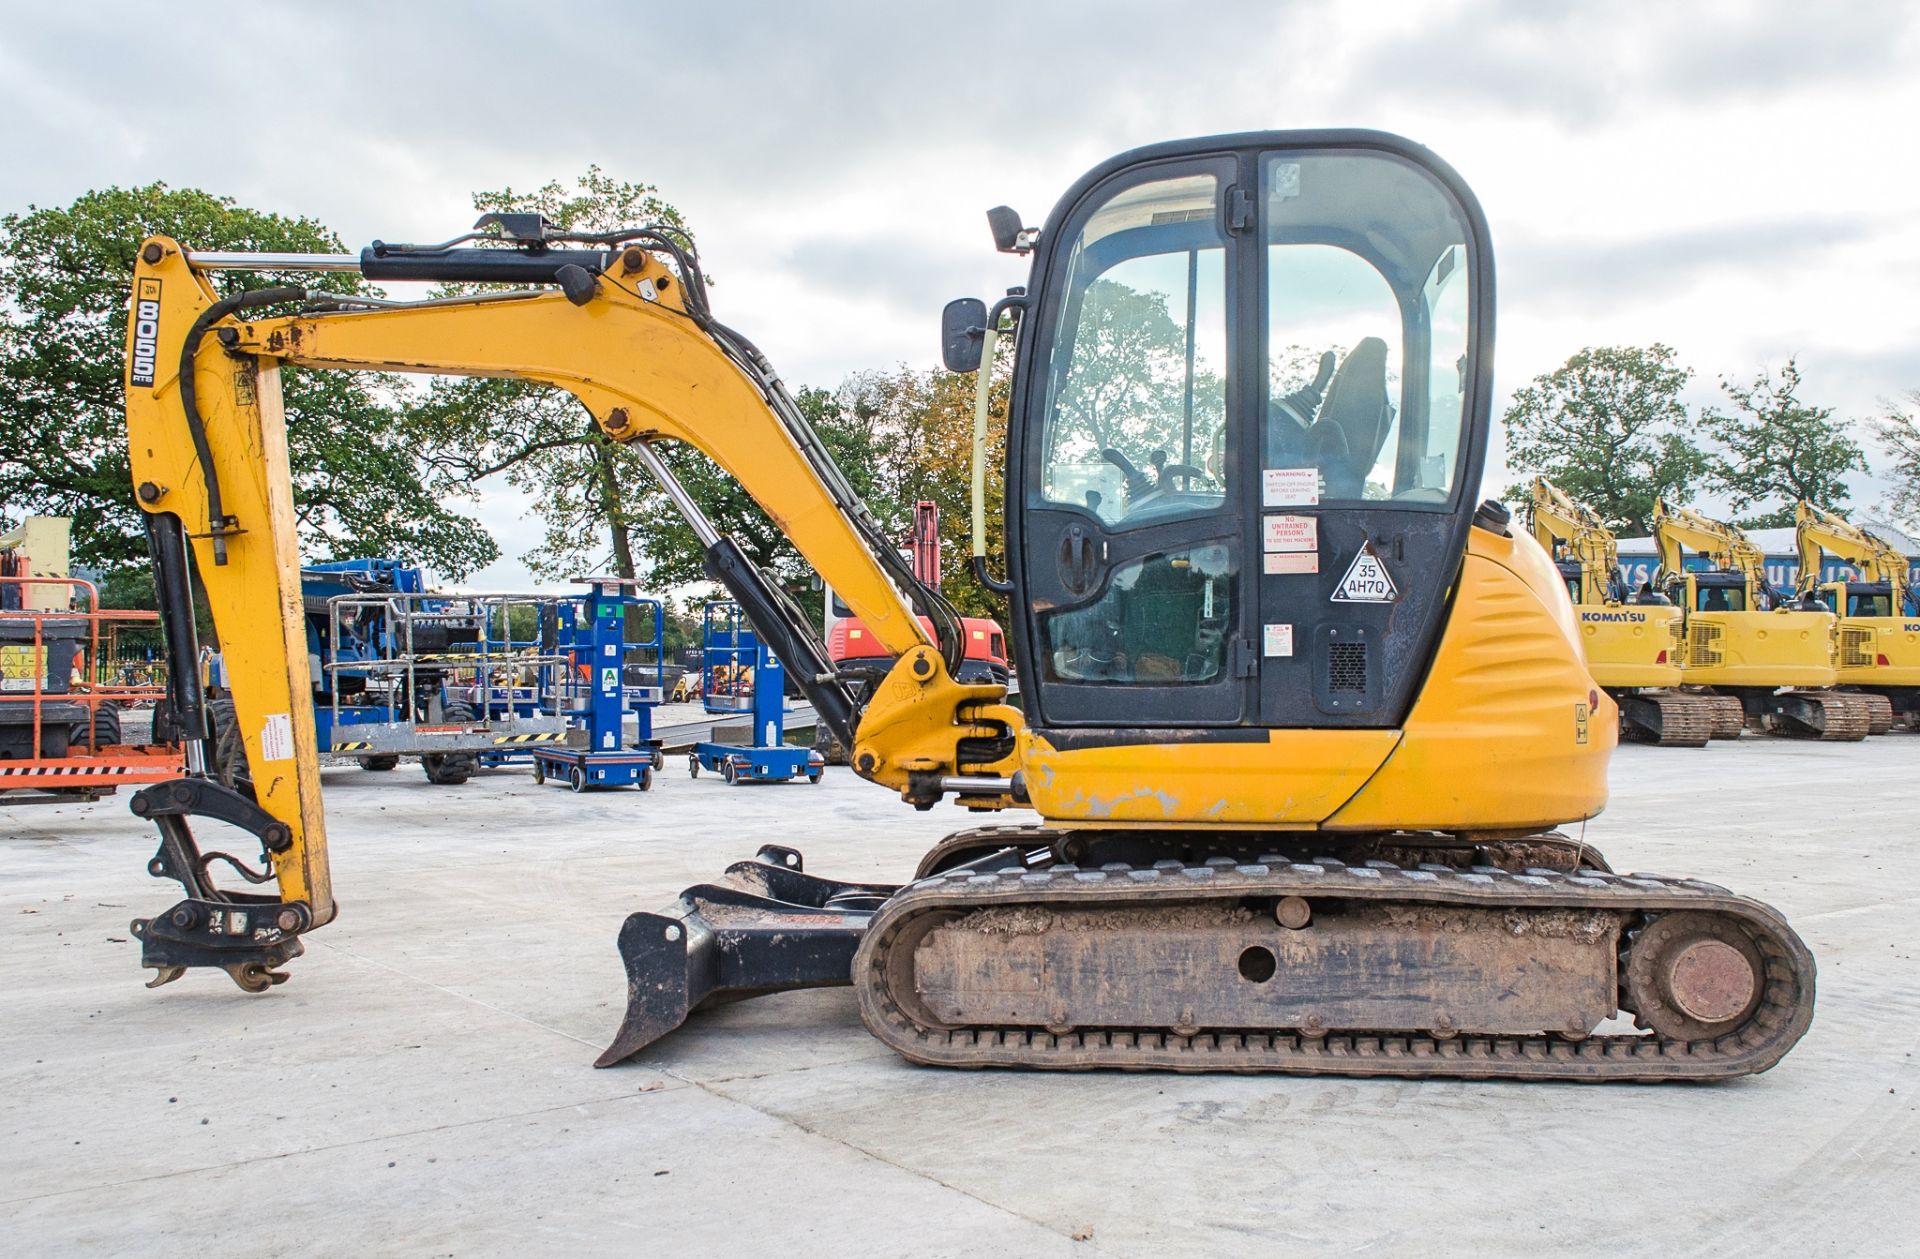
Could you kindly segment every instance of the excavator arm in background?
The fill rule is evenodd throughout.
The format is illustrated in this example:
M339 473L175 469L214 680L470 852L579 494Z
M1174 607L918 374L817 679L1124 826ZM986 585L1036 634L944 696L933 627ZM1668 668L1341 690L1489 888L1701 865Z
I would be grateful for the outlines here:
M1618 564L1617 540L1597 514L1543 477L1535 477L1528 509L1529 525L1537 541L1556 559L1564 553L1580 567L1581 603L1599 604L1615 600Z
M1759 606L1758 594L1771 591L1766 579L1764 553L1741 529L1685 508L1672 507L1658 499L1653 520L1653 533L1660 561L1656 582L1684 575L1684 552L1691 549L1706 556L1715 569L1739 574L1746 577L1750 606Z
M1578 568L1576 606L1586 659L1595 679L1619 705L1623 739L1672 747L1702 747L1713 737L1735 737L1745 721L1738 702L1682 691L1681 661L1685 648L1683 613L1664 596L1648 591L1626 592L1618 575L1618 540L1597 513L1542 477L1536 477L1529 506L1530 525L1537 539L1557 556L1564 555Z
M1805 597L1819 594L1823 555L1828 553L1860 569L1862 581L1889 584L1894 612L1904 607L1908 594L1910 569L1907 557L1879 536L1803 499L1796 506L1796 547L1799 563L1796 589Z
M1803 499L1796 507L1796 546L1799 562L1796 590L1803 601L1829 596L1838 618L1834 656L1838 684L1858 694L1869 710L1869 733L1885 733L1897 723L1920 728L1920 608L1916 608L1908 557L1877 535ZM1858 579L1822 581L1823 556L1829 553L1860 570Z
M146 515L173 665L173 703L191 739L210 734L197 678L189 583L197 576L220 639L252 786L237 792L198 775L140 792L132 806L163 831L152 873L181 881L188 900L135 928L161 983L193 965L221 965L248 989L264 988L299 950L298 935L334 917L301 608L298 546L279 380L281 365L500 377L545 383L574 394L608 438L635 448L706 545L708 572L730 590L808 692L820 714L853 748L856 771L925 805L955 790L977 809L1011 804L1004 754L969 757L963 749L1005 749L1020 718L997 685L959 685L951 674L963 648L957 617L943 598L919 585L830 460L759 352L706 315L696 263L664 237L648 236L653 251L632 243L605 250L386 247L359 260L326 256L190 256L176 241L154 237L140 250L126 370L128 426L136 495ZM899 661L859 713L805 618L731 541L716 532L652 448L661 439L693 444L739 481ZM289 271L355 268L384 279L487 279L556 284L412 305L275 288L219 298L207 273L240 265ZM279 894L221 892L187 822L197 814L235 825L261 842L265 868L225 858L250 884L277 883ZM930 640L915 612L927 615L941 642Z

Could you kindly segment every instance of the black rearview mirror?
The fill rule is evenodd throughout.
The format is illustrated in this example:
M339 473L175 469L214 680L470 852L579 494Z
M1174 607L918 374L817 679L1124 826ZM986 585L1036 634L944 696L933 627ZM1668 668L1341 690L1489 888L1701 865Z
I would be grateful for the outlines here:
M986 327L987 309L984 302L976 298L960 298L950 302L944 307L942 317L942 354L944 364L948 370L961 373L976 371L980 366Z

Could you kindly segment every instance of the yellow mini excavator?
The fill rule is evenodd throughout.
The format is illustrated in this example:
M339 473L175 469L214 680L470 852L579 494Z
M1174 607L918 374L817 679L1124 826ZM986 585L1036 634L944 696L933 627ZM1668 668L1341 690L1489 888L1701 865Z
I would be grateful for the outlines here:
M851 754L853 771L925 809L948 797L974 813L1030 810L1038 824L975 826L940 843L902 886L824 879L776 844L620 929L628 1011L600 1065L628 1058L708 1003L791 988L853 984L865 1026L912 1062L967 1067L1142 1068L1578 1080L1712 1079L1766 1070L1791 1048L1813 1018L1814 961L1783 917L1764 905L1694 879L1615 875L1591 848L1552 829L1601 809L1618 717L1583 665L1571 605L1547 555L1495 503L1476 505L1492 401L1493 269L1485 220L1464 182L1425 149L1379 132L1248 133L1140 148L1093 169L1037 229L1003 206L988 215L999 248L1031 258L1030 280L995 303L950 303L942 324L947 366L977 373L975 568L1011 595L1010 629L1024 694L954 680L964 647L952 606L921 585L827 455L766 359L715 316L688 242L664 228L567 236L532 216L489 216L468 236L428 246L375 244L357 256L210 255L155 237L138 254L126 373L133 481L147 520L175 655L190 659L189 550L220 634L251 771L249 792L195 774L139 793L133 807L162 830L151 872L184 885L184 900L133 927L157 984L209 966L263 992L335 909L326 863L279 381L281 365L515 377L570 391L610 439L631 445L707 547L707 570L731 591ZM653 449L662 440L699 447L760 503L895 661L871 686L836 674L808 619L714 527ZM980 515L987 365L1002 334L1016 337L1008 433L1006 579L991 573ZM497 284L473 295L405 304L280 287L221 293L221 269ZM260 841L264 869L200 847L195 819L232 825ZM192 668L174 668L177 710L204 735ZM227 861L260 890L217 887L214 862Z
M1702 747L1713 737L1737 736L1745 722L1738 700L1681 689L1681 661L1685 644L1683 612L1665 596L1650 589L1628 591L1620 577L1617 540L1597 514L1543 477L1535 477L1529 508L1529 524L1534 536L1551 554L1573 600L1589 671L1619 706L1623 738L1666 746Z
M1834 659L1838 685L1861 696L1869 706L1872 734L1886 733L1898 718L1911 728L1920 728L1920 606L1916 606L1909 559L1882 538L1804 500L1796 508L1796 543L1799 561L1797 589L1802 597L1828 600L1839 617ZM1857 577L1829 583L1821 580L1823 555L1829 553L1860 570Z
M1687 640L1681 669L1686 683L1740 700L1748 728L1770 733L1832 741L1859 741L1870 729L1868 705L1861 697L1838 691L1832 657L1835 617L1823 602L1780 594L1766 579L1764 553L1738 527L1658 501L1653 523L1660 564L1654 580L1684 611ZM1683 561L1687 549L1707 556L1710 568L1690 570Z

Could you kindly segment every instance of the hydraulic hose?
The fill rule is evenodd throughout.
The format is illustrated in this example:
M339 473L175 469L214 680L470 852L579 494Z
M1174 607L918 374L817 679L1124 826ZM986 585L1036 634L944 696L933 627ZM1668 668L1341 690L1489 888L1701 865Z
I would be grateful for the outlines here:
M192 324L182 345L178 374L180 401L201 468L207 490L209 530L216 566L227 563L226 534L230 526L224 511L218 473L212 458L204 422L197 408L194 368L198 348L207 331L216 323L234 313L259 307L307 299L307 289L292 287L277 287L242 292L216 302L205 310Z

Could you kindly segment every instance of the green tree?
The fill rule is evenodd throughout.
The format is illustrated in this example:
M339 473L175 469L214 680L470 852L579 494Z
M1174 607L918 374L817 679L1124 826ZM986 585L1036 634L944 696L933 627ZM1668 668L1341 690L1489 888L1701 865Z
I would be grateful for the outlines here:
M1686 436L1687 410L1679 395L1691 373L1676 364L1674 350L1658 343L1647 347L1589 347L1573 355L1564 364L1517 391L1504 417L1509 465L1526 476L1544 475L1597 512L1611 529L1630 535L1648 534L1656 498L1684 501L1709 468L1706 455ZM1531 490L1525 480L1505 491L1509 501L1523 501Z
M1196 363L1192 383L1194 450L1176 449L1174 418L1185 416L1188 382L1186 331L1169 312L1167 294L1153 290L1142 291L1108 278L1088 285L1073 334L1071 367L1059 391L1048 459L1050 466L1071 462L1102 463L1102 451L1116 449L1144 471L1154 451L1163 449L1174 461L1204 463L1213 435L1220 431L1224 417L1224 380Z
M1904 405L1890 401L1884 402L1885 414L1872 422L1872 427L1892 462L1887 470L1891 484L1887 506L1896 521L1909 530L1920 528L1920 388L1906 392Z
M0 520L43 513L73 517L75 562L120 572L146 563L144 535L131 491L122 388L126 307L137 248L148 235L165 233L196 249L342 252L341 240L314 220L260 212L207 192L156 184L88 192L66 207L29 209L0 218ZM457 578L492 560L498 551L479 523L455 509L463 489L418 460L401 426L396 377L290 369L282 374L290 456L303 550L313 558L399 553ZM257 274L230 271L212 276L224 293L272 282ZM327 275L307 282L334 291L361 291L357 275Z
M653 520L665 501L636 455L604 437L579 401L560 389L528 382L462 377L436 378L412 416L414 436L447 478L466 484L498 474L528 495L544 532L540 543L522 558L536 575L549 581L610 568L617 576L633 578L655 559L656 544L642 524ZM474 193L473 206L480 212L536 212L564 232L601 232L657 224L691 236L678 210L661 198L652 184L618 181L592 165L570 182L551 181L531 191L509 188Z
M975 376L937 370L917 371L902 365L889 372L871 371L851 375L836 392L847 440L879 458L866 494L871 507L890 537L905 541L911 529L914 504L925 499L940 506L942 590L963 614L1004 619L1005 599L981 586L971 571L971 467ZM999 340L990 398L991 413L986 453L986 529L991 553L1004 535L1004 496L1005 427L1001 420L1008 402L1013 339ZM997 568L1001 556L989 555Z
M1846 473L1867 470L1862 449L1832 417L1833 408L1807 405L1796 396L1803 381L1795 360L1790 357L1777 374L1762 370L1749 385L1737 385L1723 377L1720 386L1735 407L1732 411L1706 410L1701 415L1702 426L1726 449L1710 458L1710 480L1727 494L1736 512L1763 507L1738 521L1746 528L1792 526L1796 502L1804 498L1830 510L1843 511L1849 495L1845 482Z
M717 529L739 544L744 554L781 584L816 618L821 611L822 596L811 587L813 574L792 543L738 482L697 449L673 442L659 447L664 460ZM823 390L803 387L794 398L833 459L862 497L871 497L887 451L878 428L851 421L840 397ZM634 519L635 534L655 584L661 588L705 583L704 548L663 493L651 493L640 500Z

